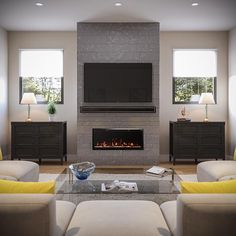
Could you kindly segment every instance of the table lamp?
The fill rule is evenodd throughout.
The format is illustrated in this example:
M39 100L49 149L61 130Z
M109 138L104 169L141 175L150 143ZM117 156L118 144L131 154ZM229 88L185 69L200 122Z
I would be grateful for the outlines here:
M27 104L28 106L28 116L26 121L30 122L31 121L30 114L30 105L33 104L37 104L36 98L34 94L35 93L24 93L21 101L21 104Z
M202 93L200 98L199 100L199 104L205 104L205 111L206 113L204 121L207 122L208 122L208 104L215 104L214 98L212 93Z

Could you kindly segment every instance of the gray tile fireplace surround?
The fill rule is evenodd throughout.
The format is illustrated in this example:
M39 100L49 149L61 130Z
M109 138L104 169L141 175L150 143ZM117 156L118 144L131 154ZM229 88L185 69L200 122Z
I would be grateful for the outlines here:
M78 132L77 149L78 161L92 161L97 165L149 165L158 163L159 155L159 23L77 23L78 60L77 69L78 77ZM153 73L153 99L152 103L144 103L132 104L128 103L120 104L92 104L84 103L83 98L83 64L86 62L120 62L127 63L129 62L152 63ZM144 150L92 150L92 128L139 128L144 130ZM156 106L156 113L102 113L80 113L80 106L98 106Z

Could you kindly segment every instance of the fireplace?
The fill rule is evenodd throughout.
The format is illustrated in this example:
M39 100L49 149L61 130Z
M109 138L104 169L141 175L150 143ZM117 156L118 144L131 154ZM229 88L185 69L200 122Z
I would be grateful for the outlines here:
M122 165L127 166L150 165L154 165L158 164L160 155L159 148L160 121L159 112L159 63L160 65L159 54L160 43L159 36L159 23L87 23L79 22L77 25L77 52L78 56L77 67L77 89L78 93L77 100L78 107L77 120L77 153L76 157L77 162L81 162L88 161L93 162L98 166L117 166ZM84 101L84 84L85 80L84 75L84 63L98 63L100 62L105 63L152 63L152 102L106 103L89 103ZM143 139L140 146L144 146L140 149L122 148L113 147L108 149L108 147L95 147L95 138L97 142L97 134L93 137L93 128L124 128L128 129L137 128L143 129ZM148 37L139 37L143 35ZM93 48L91 53L91 44ZM139 48L142 44L142 49Z
M98 128L94 128L93 131L92 135L93 141L92 146L93 144L93 150L142 150L144 149L143 142L143 129L134 129L114 128L108 129Z

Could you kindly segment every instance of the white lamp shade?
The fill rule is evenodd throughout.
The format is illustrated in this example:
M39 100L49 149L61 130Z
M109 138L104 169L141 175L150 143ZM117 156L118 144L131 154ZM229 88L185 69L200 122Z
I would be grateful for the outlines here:
M35 96L34 93L24 93L21 101L21 104L37 104L37 101Z
M215 104L214 98L212 93L202 93L200 98L199 100L199 104Z

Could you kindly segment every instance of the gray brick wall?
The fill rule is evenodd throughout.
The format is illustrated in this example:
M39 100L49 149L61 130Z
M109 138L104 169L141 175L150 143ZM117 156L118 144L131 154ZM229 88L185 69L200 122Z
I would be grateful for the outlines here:
M159 23L78 23L77 27L78 47L77 45L78 71L78 128L77 153L78 157L78 161L92 161L99 165L145 165L158 163L159 159ZM154 113L80 113L79 107L83 105L90 105L83 102L83 64L87 62L148 62L153 64L153 102L148 104L156 106L158 112ZM112 128L140 128L144 129L144 150L92 150L92 128ZM147 105L144 103L140 103L136 105ZM108 104L114 106L123 104ZM127 106L132 104L126 103ZM101 105L108 105L106 104L98 104Z

